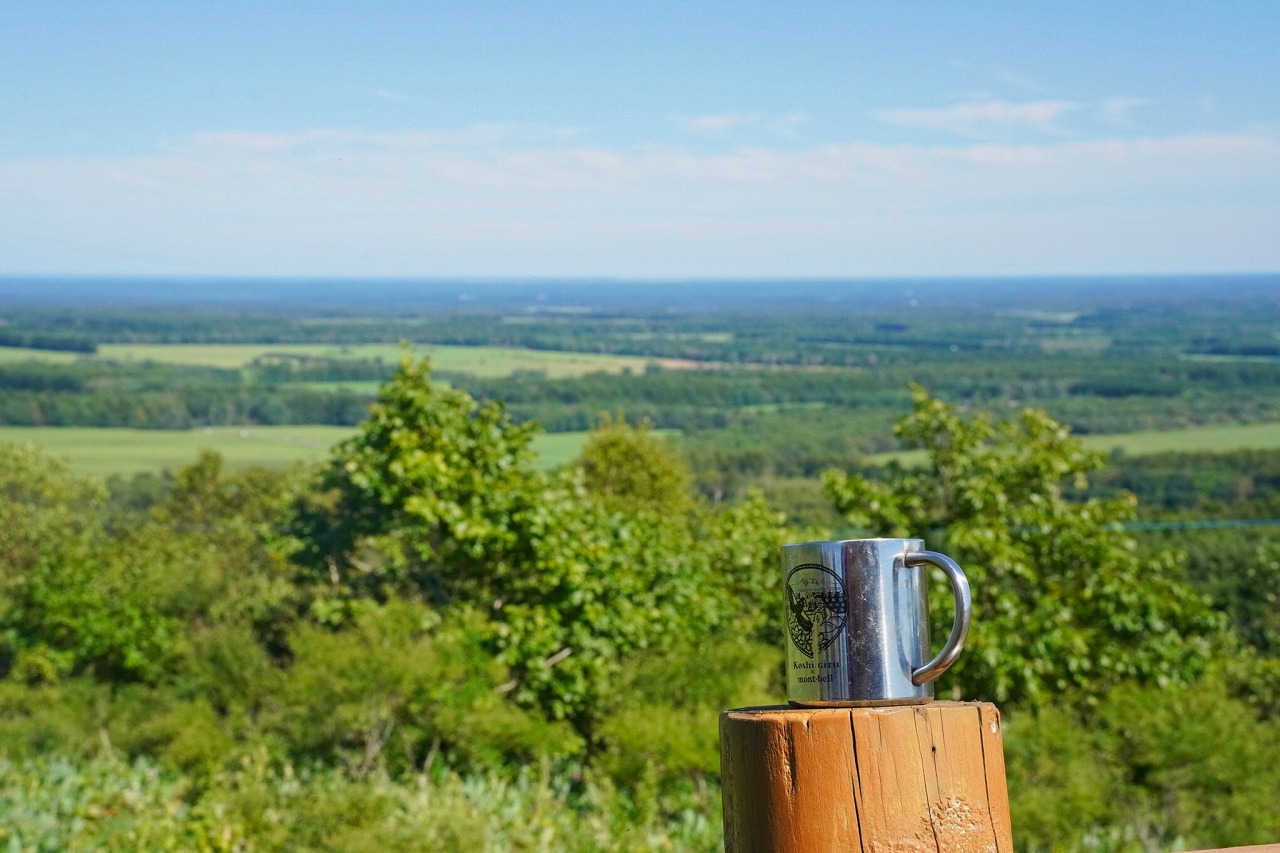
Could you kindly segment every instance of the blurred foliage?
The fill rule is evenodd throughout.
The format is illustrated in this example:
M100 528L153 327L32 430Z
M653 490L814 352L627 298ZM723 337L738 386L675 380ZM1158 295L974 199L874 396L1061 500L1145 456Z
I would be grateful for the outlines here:
M668 514L686 513L693 507L690 492L691 475L687 466L661 439L653 435L648 420L632 426L621 415L616 419L605 413L587 439L576 461L587 491L607 504L648 509Z
M1280 760L1280 727L1274 717L1259 718L1246 704L1231 698L1220 679L1212 675L1196 683L1165 688L1127 684L1118 687L1089 709L1060 705L1025 714L1015 714L1006 729L1006 754L1015 837L1020 848L1031 850L1059 849L1065 839L1075 839L1079 846L1140 851L1257 844L1280 837L1280 815L1275 809L1280 787L1274 768Z

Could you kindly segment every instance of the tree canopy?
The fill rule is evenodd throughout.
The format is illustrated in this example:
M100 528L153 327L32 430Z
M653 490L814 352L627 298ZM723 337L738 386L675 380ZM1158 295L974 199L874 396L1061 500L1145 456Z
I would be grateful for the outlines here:
M1221 623L1204 598L1182 581L1176 555L1167 552L1144 558L1119 524L1133 517L1133 498L1072 500L1065 485L1083 486L1089 474L1100 467L1103 459L1042 411L1025 408L1012 419L996 421L981 413L966 416L915 387L912 411L895 428L906 446L925 450L929 464L919 468L890 465L882 481L830 471L825 477L826 488L848 520L879 536L924 536L927 547L948 552L966 569L974 594L974 618L968 646L950 675L966 696L1035 704L1076 689L1097 695L1126 678L1160 683L1189 681L1202 671ZM949 596L934 595L938 620L950 620Z
M532 468L527 444L534 428L512 422L497 403L479 404L464 392L432 383L429 363L406 360L383 390L357 435L338 447L320 479L318 491L300 504L294 529L298 557L312 586L312 613L322 621L339 622L362 600L401 596L440 608L468 606L488 615L489 646L512 671L512 696L589 731L628 655L717 629L761 630L759 612L772 612L773 555L782 535L779 519L751 504L735 512L692 514L686 497L676 513L662 500L680 500L680 463L642 430L608 425L587 449L584 465L550 475ZM668 472L661 480L637 481L624 473L638 469L637 461ZM743 523L765 524L766 535L736 535ZM584 484L585 469L598 491L609 475L615 484L600 495ZM742 540L742 551L728 551L722 543L726 535ZM642 460L626 459L637 448L645 452Z

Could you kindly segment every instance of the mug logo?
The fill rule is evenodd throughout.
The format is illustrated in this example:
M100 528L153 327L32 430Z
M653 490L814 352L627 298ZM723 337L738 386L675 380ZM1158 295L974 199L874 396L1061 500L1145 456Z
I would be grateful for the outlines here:
M789 571L786 584L786 614L790 636L795 647L807 657L812 658L818 653L826 651L845 629L848 611L848 602L841 579L827 567L817 564L802 564Z

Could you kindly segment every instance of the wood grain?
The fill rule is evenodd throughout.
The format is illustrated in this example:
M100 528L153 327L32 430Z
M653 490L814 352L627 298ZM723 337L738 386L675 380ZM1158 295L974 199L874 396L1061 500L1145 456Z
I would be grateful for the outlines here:
M939 702L923 705L870 708L798 709L783 706L726 711L720 719L726 850L732 853L817 853L858 850L870 853L913 853L917 851L961 851L965 853L1012 853L1000 716L994 706L984 703Z

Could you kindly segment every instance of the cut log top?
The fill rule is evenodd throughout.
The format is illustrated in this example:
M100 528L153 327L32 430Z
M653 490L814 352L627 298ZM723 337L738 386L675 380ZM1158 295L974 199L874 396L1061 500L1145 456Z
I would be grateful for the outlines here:
M784 707L748 708L723 712L720 722L726 850L732 853L818 853L856 850L871 853L911 853L915 851L1012 852L1000 716L995 706L984 703L937 702L921 705L874 708L803 709Z

